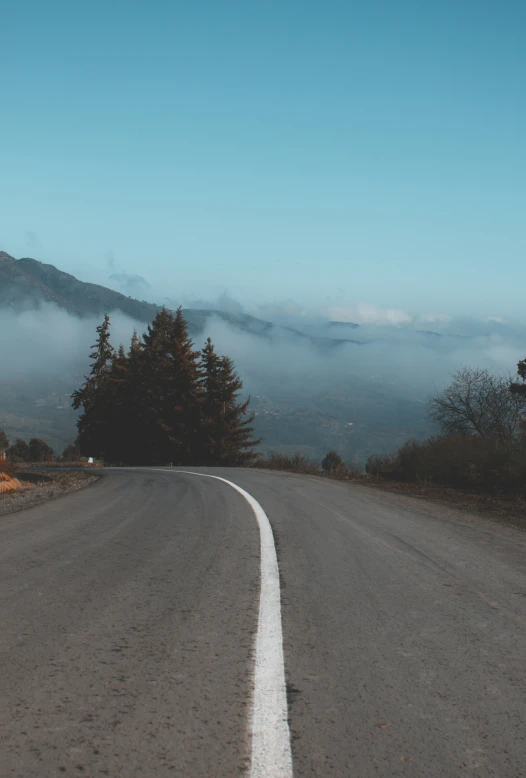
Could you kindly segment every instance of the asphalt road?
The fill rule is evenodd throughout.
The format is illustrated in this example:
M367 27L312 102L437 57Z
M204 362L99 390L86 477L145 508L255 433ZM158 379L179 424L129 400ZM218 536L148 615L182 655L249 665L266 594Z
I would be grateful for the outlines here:
M111 470L93 486L0 520L0 776L39 778L60 775L121 778L179 776L193 778L243 775L250 765L252 698L260 583L260 537L255 515L241 494L219 481L176 472ZM232 469L209 471L235 482L259 501L273 527L281 580L281 612L294 776L524 777L526 768L526 533L408 498L309 477Z

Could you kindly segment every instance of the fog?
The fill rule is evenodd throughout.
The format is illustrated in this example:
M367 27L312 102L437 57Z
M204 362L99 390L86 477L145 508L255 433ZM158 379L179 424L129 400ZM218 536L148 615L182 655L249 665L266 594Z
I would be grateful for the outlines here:
M12 382L18 379L32 379L45 378L88 369L90 348L97 338L96 328L101 322L101 317L80 319L51 304L44 304L38 309L27 310L20 313L15 313L7 309L0 309L0 332L4 333L1 344L0 380ZM112 342L117 343L129 341L136 326L142 332L144 325L138 324L117 311L112 316Z
M319 314L306 312L289 304L286 308L274 306L274 326L265 337L244 331L212 314L207 320L205 331L193 339L199 349L207 336L211 337L220 353L229 355L234 361L248 391L254 394L274 389L293 392L301 389L301 396L355 379L381 381L400 394L423 395L445 385L452 371L463 365L486 367L498 373L515 372L518 361L526 356L526 334L523 324L491 320L451 319L428 322L427 332L421 331L425 322L418 318L396 325L384 323L363 323L356 328L330 322ZM99 318L77 318L52 305L44 305L39 309L16 313L0 309L0 331L8 334L2 338L0 378L11 382L18 379L49 377L88 370L90 346L95 342ZM127 347L134 328L143 333L145 324L135 322L118 312L111 313L111 342L116 348L122 341ZM243 306L226 296L215 302L190 301L193 308L222 310L234 315L243 313ZM329 338L360 341L332 346ZM270 306L264 311L255 311L269 320Z
M218 351L227 354L233 358L244 381L246 390L255 393L276 388L293 391L300 390L302 395L341 386L355 379L377 382L398 394L424 399L428 394L441 389L448 383L451 374L461 366L485 367L499 374L515 372L518 361L526 356L526 339L513 330L506 334L494 333L463 338L450 335L430 335L407 329L368 326L349 330L345 328L316 326L303 322L303 331L319 338L339 338L356 340L360 343L344 343L328 349L325 341L320 345L276 327L268 339L237 330L217 317L210 317L205 334L212 338ZM295 323L298 330L301 323L289 321L288 327Z
M190 301L208 312L203 332L192 334L196 348L201 348L209 335L219 353L231 356L243 381L245 395L252 394L257 434L263 436L264 450L301 450L315 459L334 447L349 460L362 465L371 453L394 450L409 437L424 438L432 432L426 410L428 397L444 388L455 369L463 365L485 367L497 373L515 373L517 362L526 356L526 341L523 324L490 320L444 319L425 322L417 317L390 325L383 316L354 328L350 320L336 324L319 311L307 311L289 302L251 311L271 323L251 318L242 305L225 295L215 301ZM71 410L71 392L80 386L89 369L91 349L102 317L78 319L51 304L19 313L0 309L0 423L10 438L42 436L58 451L75 438L76 413ZM147 327L115 311L111 315L111 343L116 349L122 342L127 349L134 328L141 334Z

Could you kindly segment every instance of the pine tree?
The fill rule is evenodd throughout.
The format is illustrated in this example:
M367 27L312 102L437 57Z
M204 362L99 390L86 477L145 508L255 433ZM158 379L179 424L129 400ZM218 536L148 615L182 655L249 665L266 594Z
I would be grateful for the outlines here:
M107 384L105 389L106 403L110 413L108 414L105 434L106 438L106 443L104 451L104 458L109 462L116 464L125 464L128 460L128 448L131 432L130 425L132 424L131 409L128 405L129 394L127 390L127 381L128 359L122 343L117 352L113 357L107 377Z
M121 387L123 410L122 449L125 454L122 459L129 464L138 464L145 463L144 452L144 443L146 424L146 407L145 362L143 348L143 343L139 337L136 330L134 330L126 360L125 379Z
M252 438L253 432L252 424L254 415L247 415L250 402L250 397L244 402L237 402L243 383L235 371L233 361L225 356L219 357L215 352L211 339L209 337L201 353L203 399L201 437L203 442L201 460L200 464L224 466L247 465L258 456L253 450L261 441Z
M200 352L195 349L188 333L188 326L179 307L175 314L171 328L170 357L171 374L168 381L167 394L169 410L166 419L171 431L170 450L170 461L181 464L196 464L199 457L199 438L198 433L201 422L203 398L200 383L201 374L199 360Z
M188 335L187 326L180 308L174 315L163 309L152 322L143 338L140 375L142 380L140 389L141 423L141 435L143 446L143 459L151 463L193 464L196 456L197 431L199 423L200 394L198 356Z
M110 445L111 395L111 369L115 354L110 342L110 322L109 315L105 314L103 322L97 329L98 337L90 356L92 360L90 376L85 377L85 384L72 395L74 409L84 409L77 423L79 433L78 437L81 453L85 456L103 458Z
M199 433L199 452L198 456L199 464L211 465L217 463L221 455L221 418L224 407L221 388L220 367L220 358L216 353L212 342L209 337L201 353L201 384L203 395L201 421Z
M128 358L130 359L139 355L142 350L142 344L136 329L134 329L128 354Z
M143 346L138 356L137 371L135 377L138 403L140 407L140 445L143 461L150 464L167 462L160 453L166 450L167 431L164 419L166 409L165 384L164 378L167 368L167 355L169 347L169 333L170 323L173 318L164 307L148 326L147 331L143 336Z
M78 444L82 454L121 464L199 464L240 465L248 463L257 456L252 449L260 442L252 439L252 416L248 415L249 401L237 402L242 386L231 359L217 356L209 339L202 352L195 351L181 309L174 314L163 309L156 316L141 339L134 333L127 354L122 345L116 354L109 341L109 316L97 329L98 337L91 356L91 372L80 389L73 394L73 407L83 410L78 422Z

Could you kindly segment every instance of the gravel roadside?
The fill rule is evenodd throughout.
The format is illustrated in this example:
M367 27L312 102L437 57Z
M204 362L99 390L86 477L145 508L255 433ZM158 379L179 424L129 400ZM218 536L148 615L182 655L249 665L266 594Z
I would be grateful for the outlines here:
M60 472L49 472L45 473L52 480L33 483L23 482L23 488L14 492L0 495L0 516L14 513L39 504L89 485L98 480L99 476L88 473L76 471Z

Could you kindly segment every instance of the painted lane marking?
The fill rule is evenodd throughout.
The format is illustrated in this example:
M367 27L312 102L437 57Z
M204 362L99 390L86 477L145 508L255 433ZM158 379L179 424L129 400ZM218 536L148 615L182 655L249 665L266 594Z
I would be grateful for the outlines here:
M292 778L293 774L284 664L279 571L272 529L268 518L262 507L251 495L236 484L222 477L207 474L172 469L168 470L158 468L161 472L181 473L210 478L226 483L243 496L253 510L259 526L261 555L260 596L255 658L250 778Z

